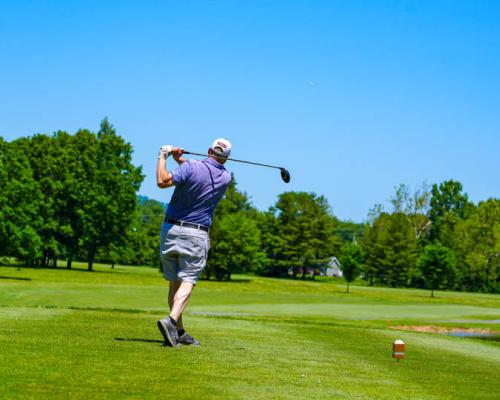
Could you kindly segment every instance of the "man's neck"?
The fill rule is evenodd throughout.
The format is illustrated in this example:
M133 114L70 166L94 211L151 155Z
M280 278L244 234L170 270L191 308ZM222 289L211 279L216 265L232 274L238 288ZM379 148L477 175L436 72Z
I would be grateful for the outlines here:
M222 165L228 160L212 155L208 155L208 158L215 161L217 163L221 165Z

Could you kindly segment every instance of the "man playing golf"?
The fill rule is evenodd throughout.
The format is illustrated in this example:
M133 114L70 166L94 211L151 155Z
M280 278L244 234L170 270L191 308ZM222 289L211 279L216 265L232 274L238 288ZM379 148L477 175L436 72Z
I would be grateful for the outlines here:
M169 297L170 315L156 323L164 338L166 344L170 346L185 345L200 345L199 341L195 339L184 330L182 314L200 274L205 267L210 243L209 236L209 229L215 207L222 198L232 178L223 165L231 153L231 144L227 139L219 138L214 141L208 152L208 158L201 161L182 158L183 150L170 145L162 146L158 157L157 170L157 185L161 188L175 187L161 231L160 256L165 279L169 281ZM174 171L169 171L166 164L170 154L179 165Z

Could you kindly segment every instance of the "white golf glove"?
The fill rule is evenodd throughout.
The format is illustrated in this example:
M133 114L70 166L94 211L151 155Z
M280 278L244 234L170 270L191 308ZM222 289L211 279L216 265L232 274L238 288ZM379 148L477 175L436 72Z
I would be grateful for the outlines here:
M163 145L160 149L160 151L158 155L158 158L165 157L163 158L167 158L171 153L174 147L171 145Z

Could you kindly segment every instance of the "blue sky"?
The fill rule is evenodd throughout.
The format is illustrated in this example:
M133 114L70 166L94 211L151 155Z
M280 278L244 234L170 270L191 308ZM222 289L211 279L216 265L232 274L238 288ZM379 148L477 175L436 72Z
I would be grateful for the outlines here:
M20 136L64 130L72 133L81 128L97 129L101 119L107 116L120 134L134 145L134 163L142 165L146 177L139 193L166 202L172 192L156 189L154 173L157 151L162 144L173 144L195 151L205 151L214 137L226 136L234 143L233 157L286 166L293 178L288 186L281 181L278 171L239 164L227 165L235 174L240 188L248 193L257 207L263 210L275 203L278 194L289 189L326 195L336 216L361 222L375 202L386 204L399 183L414 185L459 179L474 202L500 195L500 2L488 1L235 1L0 1L0 6L0 135L9 141Z

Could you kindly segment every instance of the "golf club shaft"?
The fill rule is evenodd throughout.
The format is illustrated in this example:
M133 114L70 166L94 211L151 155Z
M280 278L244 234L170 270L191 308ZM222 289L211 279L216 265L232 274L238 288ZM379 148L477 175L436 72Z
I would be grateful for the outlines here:
M227 160L232 161L249 164L267 167L271 168L282 169L282 167L275 166L266 164L253 162L249 161L242 160L231 158L227 158ZM198 153L193 152L189 151L185 151L182 153L186 154L202 156L208 157L208 154Z

